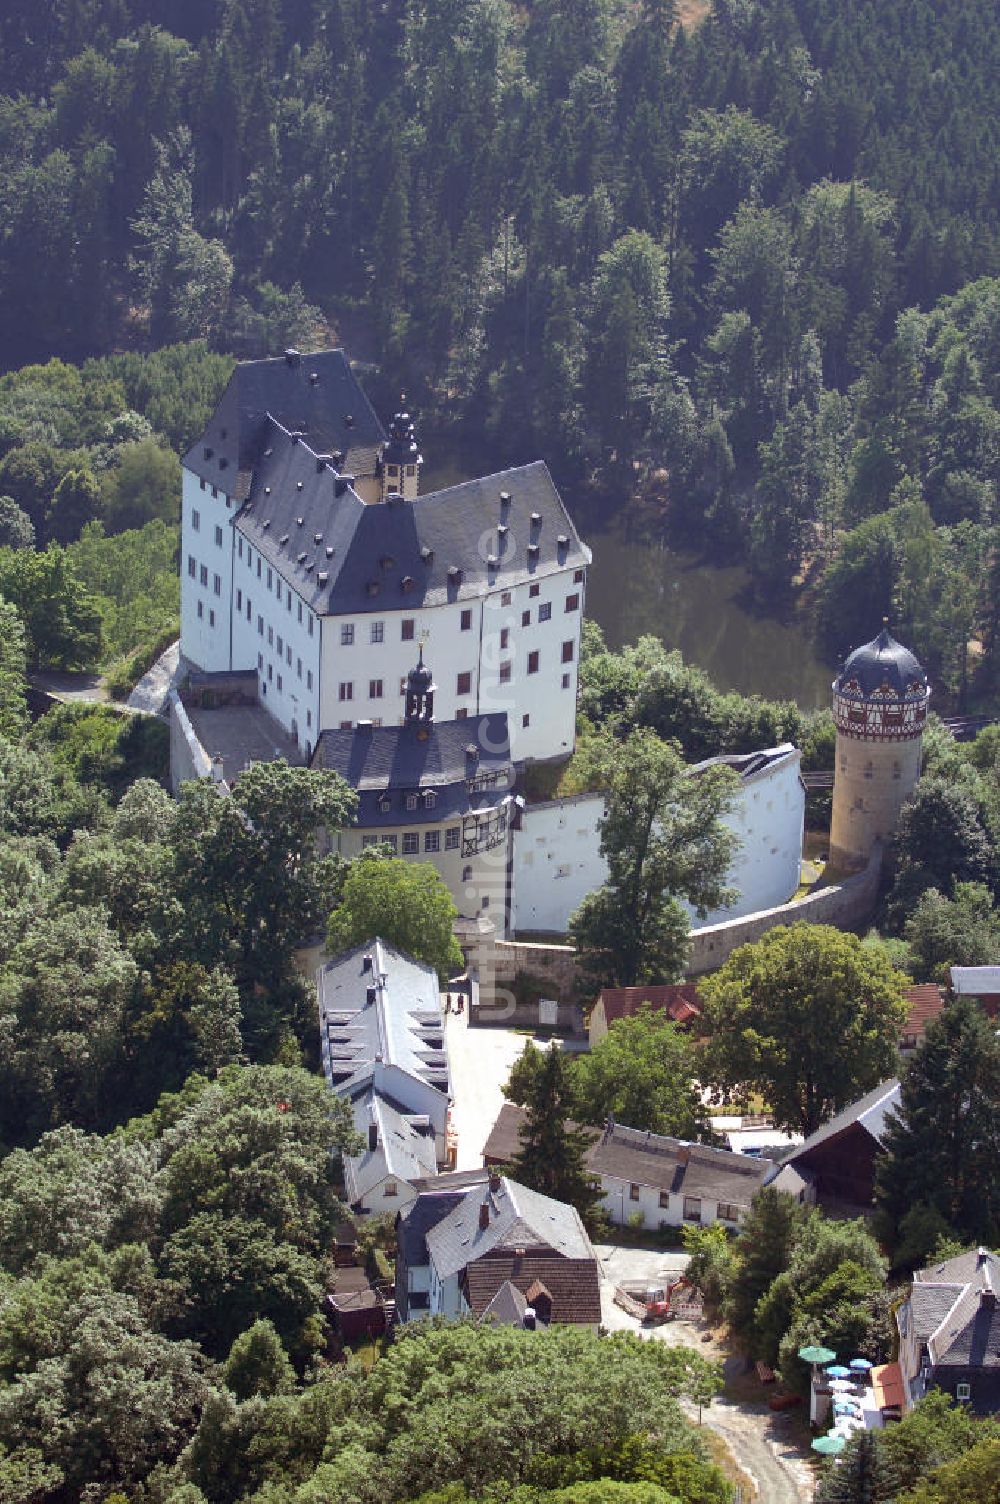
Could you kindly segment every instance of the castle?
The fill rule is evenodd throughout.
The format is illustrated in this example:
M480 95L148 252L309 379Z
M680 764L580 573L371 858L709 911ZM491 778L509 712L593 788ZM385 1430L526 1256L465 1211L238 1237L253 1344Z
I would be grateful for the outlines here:
M238 364L204 433L184 457L181 534L181 654L195 671L255 673L259 699L309 763L323 732L402 724L409 674L421 649L437 675L436 719L449 722L507 711L510 755L516 763L566 757L575 744L577 666L590 552L582 543L544 464L536 463L420 496L421 455L408 414L397 412L387 436L340 349L305 357L290 349L282 357Z

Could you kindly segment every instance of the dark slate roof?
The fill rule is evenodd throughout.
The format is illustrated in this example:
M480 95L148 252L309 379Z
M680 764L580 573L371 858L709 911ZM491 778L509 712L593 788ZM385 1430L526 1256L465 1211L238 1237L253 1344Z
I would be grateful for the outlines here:
M767 1159L709 1147L614 1124L605 1130L589 1129L593 1139L584 1159L590 1172L669 1192L747 1207L767 1174L776 1167ZM484 1158L496 1163L509 1163L520 1148L519 1131L525 1117L524 1108L505 1101L483 1149Z
M239 531L319 614L351 615L417 608L476 598L526 579L542 579L555 572L588 564L591 556L578 537L544 463L537 462L406 501L398 499L366 506L306 442L294 439L278 423L270 423L247 501L234 521ZM508 531L502 536L497 529L501 520Z
M344 1176L348 1203L361 1202L389 1176L408 1185L416 1180L436 1173L437 1163L434 1133L422 1126L421 1117L370 1087L355 1098L352 1105L355 1130L363 1140L361 1152L344 1158ZM377 1142L374 1151L369 1146L368 1129L373 1125L377 1128Z
M421 1193L400 1215L397 1227L397 1244L402 1259L409 1268L429 1264L429 1255L426 1239L429 1232L459 1204L467 1192L468 1187L464 1186L453 1190L438 1190Z
M860 1126L881 1146L886 1114L898 1106L900 1089L898 1079L892 1079L882 1083L834 1116L784 1158L782 1165L794 1164L820 1145L856 1125Z
M511 1285L529 1303L525 1293L537 1281L541 1281L552 1299L551 1323L597 1325L601 1322L600 1278L596 1257L565 1257L556 1252L526 1249L523 1253L509 1250L488 1255L469 1264L463 1276L463 1283L470 1308L476 1316L487 1315L504 1286Z
M886 627L876 638L853 651L847 658L833 688L849 698L867 698L886 689L900 699L925 698L927 689L927 676L915 655L893 638Z
M914 1332L918 1343L926 1344L953 1307L963 1286L934 1283L915 1283L912 1288L909 1303Z
M340 451L344 456L342 467L347 472L355 465L355 473L372 473L376 449L386 440L385 430L352 371L344 350L336 349L303 356L295 354L239 363L203 434L185 457L184 464L200 477L234 495L232 479L236 472L247 473L257 466L271 430L269 415L287 431L303 433L315 455Z
M313 756L313 765L339 773L360 795L358 825L364 828L375 825L421 824L471 809L489 809L505 798L514 780L506 712L499 712L447 722L413 722L400 727L360 725L348 730L323 730ZM406 793L420 793L415 810L406 809ZM390 810L380 810L380 801L387 792L390 797ZM434 791L433 815L423 796ZM474 760L467 754L470 747L479 754Z

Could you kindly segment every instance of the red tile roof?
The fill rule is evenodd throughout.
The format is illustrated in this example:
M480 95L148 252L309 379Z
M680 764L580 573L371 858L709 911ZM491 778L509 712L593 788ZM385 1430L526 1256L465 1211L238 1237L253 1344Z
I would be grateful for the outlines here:
M609 1029L614 1022L634 1016L645 1002L656 1012L665 1011L677 1024L684 1024L701 1014L700 1000L696 984L689 981L675 984L602 989L597 1002L603 1002L606 1022Z
M903 1039L912 1038L917 1044L922 1041L928 1022L940 1015L944 1006L944 998L943 989L933 983L914 984L904 990L908 1009L908 1015L902 1030Z

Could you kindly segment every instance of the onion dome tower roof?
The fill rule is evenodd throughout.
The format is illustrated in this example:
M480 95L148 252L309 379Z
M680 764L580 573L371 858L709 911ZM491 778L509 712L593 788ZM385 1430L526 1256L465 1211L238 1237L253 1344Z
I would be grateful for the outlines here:
M885 699L888 694L901 700L926 698L928 687L927 675L915 655L907 648L894 639L885 624L882 631L873 640L854 650L848 657L833 686L835 693L854 699Z
M429 668L424 664L421 644L418 657L418 664L410 670L407 677L408 689L412 692L419 694L424 694L433 688L433 677Z

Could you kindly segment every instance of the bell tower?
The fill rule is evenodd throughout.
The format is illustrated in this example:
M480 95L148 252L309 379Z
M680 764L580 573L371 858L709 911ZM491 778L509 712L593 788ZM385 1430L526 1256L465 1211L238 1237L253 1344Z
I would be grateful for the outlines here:
M427 725L433 721L433 708L435 687L431 672L423 663L423 651L421 643L417 665L408 672L404 714L405 725Z
M930 693L926 674L915 656L889 634L887 621L876 638L851 653L833 684L833 711L836 728L836 752L829 859L838 866L859 867L866 863L876 842L888 842L895 833L901 807L915 787L920 775L922 738Z
M390 428L389 438L383 450L380 462L381 472L382 502L397 499L412 501L416 499L419 489L419 473L423 460L416 438L414 424L404 406L394 415ZM405 404L405 393L401 397L401 403Z

